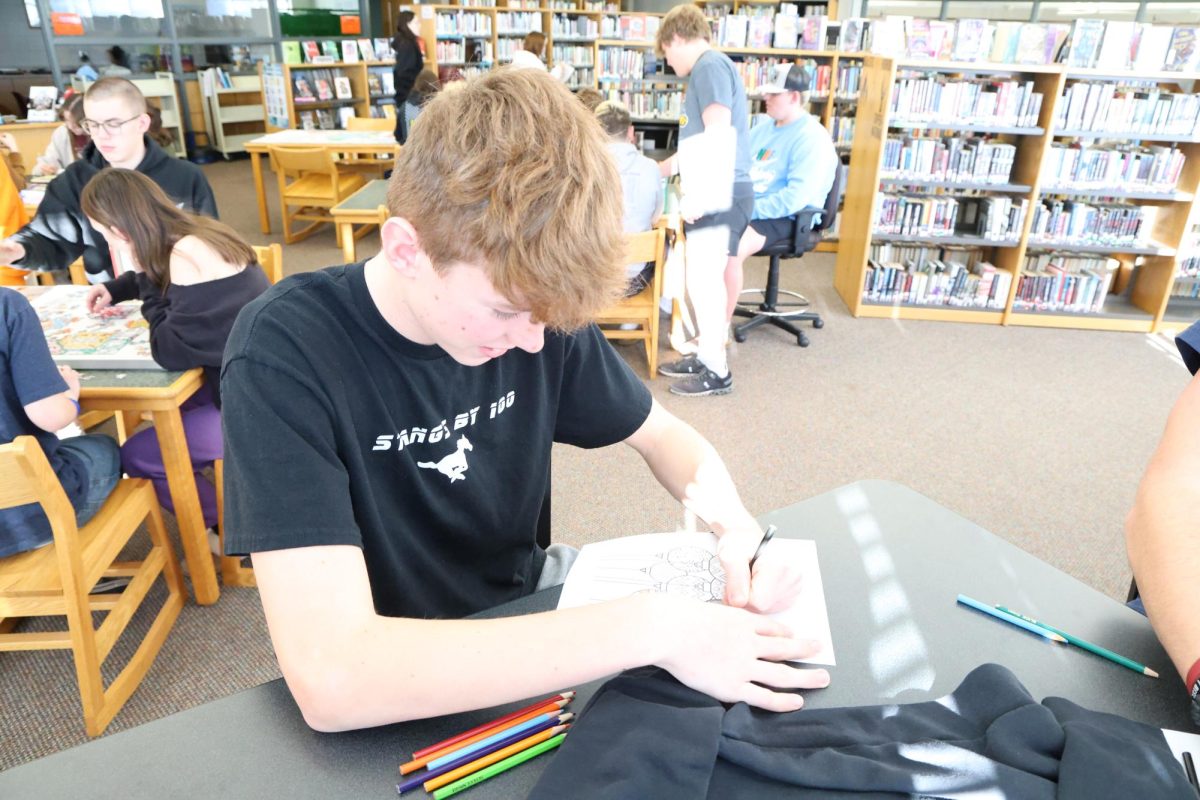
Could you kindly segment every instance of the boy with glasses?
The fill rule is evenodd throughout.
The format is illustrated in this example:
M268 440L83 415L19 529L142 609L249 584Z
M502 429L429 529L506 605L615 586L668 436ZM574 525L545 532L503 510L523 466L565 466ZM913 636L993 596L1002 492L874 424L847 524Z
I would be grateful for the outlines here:
M65 269L82 254L89 281L98 282L114 277L107 243L91 226L80 208L81 191L96 173L109 166L135 170L144 174L160 186L180 208L215 217L217 212L214 195L205 177L197 166L169 155L146 136L150 123L145 98L134 84L124 78L106 77L91 85L84 96L84 117L79 126L92 136L92 141L83 151L79 160L71 164L49 184L35 218L13 236L0 242L0 262L35 269Z

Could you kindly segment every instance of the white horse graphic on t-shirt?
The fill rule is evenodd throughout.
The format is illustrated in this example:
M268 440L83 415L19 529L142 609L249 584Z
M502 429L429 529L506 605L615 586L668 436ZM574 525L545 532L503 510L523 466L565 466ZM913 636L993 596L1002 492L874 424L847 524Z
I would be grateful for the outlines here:
M449 478L451 483L465 479L463 473L469 468L464 451L473 450L473 446L465 436L460 436L457 442L457 448L455 452L447 455L437 462L418 462L417 466L421 468L435 469Z

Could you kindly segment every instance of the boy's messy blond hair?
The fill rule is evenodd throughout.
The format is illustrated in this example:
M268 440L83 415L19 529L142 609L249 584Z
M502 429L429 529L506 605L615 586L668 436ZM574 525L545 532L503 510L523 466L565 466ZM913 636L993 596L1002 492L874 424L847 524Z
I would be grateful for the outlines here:
M560 83L542 71L503 68L470 80L458 92L441 92L425 106L398 156L387 194L388 212L413 224L423 249L439 272L458 262L484 267L497 291L516 305L532 310L534 318L559 331L582 327L621 294L624 284L621 183L596 118Z
M655 41L655 53L661 58L664 54L663 46L670 44L676 36L685 41L705 40L711 42L711 26L701 10L696 5L689 3L673 7L660 22Z

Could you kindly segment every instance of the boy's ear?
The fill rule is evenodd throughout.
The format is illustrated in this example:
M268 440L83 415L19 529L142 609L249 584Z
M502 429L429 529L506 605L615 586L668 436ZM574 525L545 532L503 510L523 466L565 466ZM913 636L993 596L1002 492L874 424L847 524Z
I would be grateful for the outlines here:
M419 237L410 222L400 217L389 217L381 227L382 252L390 265L406 278L416 276L419 267L421 251Z

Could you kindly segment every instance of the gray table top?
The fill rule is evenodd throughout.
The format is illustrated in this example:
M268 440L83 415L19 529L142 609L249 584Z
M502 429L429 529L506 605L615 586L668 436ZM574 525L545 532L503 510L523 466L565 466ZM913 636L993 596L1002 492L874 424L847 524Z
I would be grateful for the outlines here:
M761 522L778 524L780 536L816 539L837 662L828 689L807 693L807 705L813 708L920 701L949 693L973 667L991 661L1011 668L1036 699L1058 694L1093 709L1116 713L1154 725L1189 730L1183 688L1144 617L1005 542L927 498L895 483L863 480L763 516ZM329 798L395 797L397 766L410 752L522 705L340 734L318 734L306 728L282 681L274 682L0 773L0 797L8 798L248 797ZM1056 644L955 604L958 593L1011 607L1156 668L1164 677L1155 681L1080 650ZM551 756L543 756L472 789L473 798L525 796ZM556 588L495 609L485 616L521 614L553 608L559 592ZM572 709L579 712L600 682L582 686Z
M375 179L370 181L352 195L332 209L335 212L340 211L372 211L385 204L388 181L381 179Z

